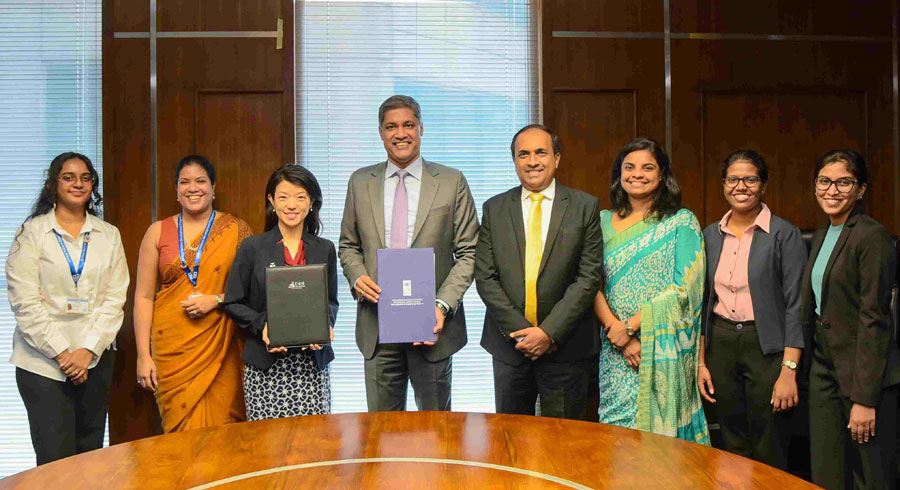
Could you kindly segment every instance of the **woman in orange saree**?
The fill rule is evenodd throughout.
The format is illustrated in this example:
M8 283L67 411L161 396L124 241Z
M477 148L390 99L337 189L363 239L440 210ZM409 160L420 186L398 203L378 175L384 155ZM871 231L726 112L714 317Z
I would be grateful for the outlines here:
M245 222L230 215L213 210L215 170L204 157L190 156L181 161L176 170L177 199L182 206L182 213L154 223L144 237L139 258L135 302L135 331L138 355L136 380L145 389L154 392L166 433L245 420L242 381L242 337L236 326L221 308L226 280L240 242L252 233ZM199 254L200 260L195 267L195 260ZM184 244L178 245L182 235Z

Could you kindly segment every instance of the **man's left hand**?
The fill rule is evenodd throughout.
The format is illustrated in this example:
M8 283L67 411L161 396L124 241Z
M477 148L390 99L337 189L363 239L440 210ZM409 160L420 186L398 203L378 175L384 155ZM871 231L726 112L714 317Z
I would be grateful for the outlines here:
M423 345L427 346L431 346L435 345L443 328L444 323L445 319L443 311L439 307L435 306L436 314L436 325L433 332L436 336L435 341L415 342L412 344L415 346L419 346Z
M530 327L525 329L519 330L511 333L510 337L517 340L516 349L524 354L527 359L535 360L546 353L551 346L552 340L547 333L538 327Z

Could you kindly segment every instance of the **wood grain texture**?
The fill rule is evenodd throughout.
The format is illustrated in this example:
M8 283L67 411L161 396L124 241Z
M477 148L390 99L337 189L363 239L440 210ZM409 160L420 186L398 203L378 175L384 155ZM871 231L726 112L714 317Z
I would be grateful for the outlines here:
M292 2L284 0L217 0L193 0L189 1L159 1L158 8L159 30L164 31L275 31L279 4Z
M238 475L299 464L365 458L422 458L487 463L550 475L591 488L639 488L643 489L702 488L812 489L817 487L773 468L733 454L671 438L633 430L585 422L522 416L443 412L388 412L384 413L316 416L243 423L154 437L75 456L0 480L0 488L131 488L154 489L190 488ZM273 472L234 482L221 488L365 488L369 489L572 488L567 485L498 469L430 462L377 462L322 466Z

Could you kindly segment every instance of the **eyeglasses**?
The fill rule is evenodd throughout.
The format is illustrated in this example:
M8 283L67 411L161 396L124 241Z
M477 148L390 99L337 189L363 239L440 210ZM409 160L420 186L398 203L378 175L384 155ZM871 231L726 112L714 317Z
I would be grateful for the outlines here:
M733 188L737 187L740 182L743 182L745 186L749 188L753 188L759 185L761 181L760 177L756 176L749 176L740 178L735 176L729 176L723 179L722 179L724 184L729 188Z
M820 191L828 191L830 187L834 184L840 193L849 193L858 182L858 181L845 178L834 180L824 176L820 176L815 179L815 187Z
M74 174L70 173L66 173L59 176L59 180L68 185L73 185L79 178L82 184L87 184L93 183L93 179L92 175L87 173L83 174L79 177Z

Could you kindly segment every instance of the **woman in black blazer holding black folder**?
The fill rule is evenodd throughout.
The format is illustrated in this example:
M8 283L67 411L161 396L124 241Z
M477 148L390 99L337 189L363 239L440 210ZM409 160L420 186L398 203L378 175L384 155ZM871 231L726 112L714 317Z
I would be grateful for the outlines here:
M328 365L335 357L329 345L297 348L269 348L266 306L266 268L289 265L328 264L329 324L332 329L338 309L335 246L328 240L317 236L321 227L318 213L322 205L322 192L314 175L302 166L286 165L275 171L269 179L266 190L266 216L265 233L245 239L237 253L226 287L224 309L247 334L242 356L245 363L244 376L244 393L248 420L257 420L306 415L327 414L331 412L331 385Z

